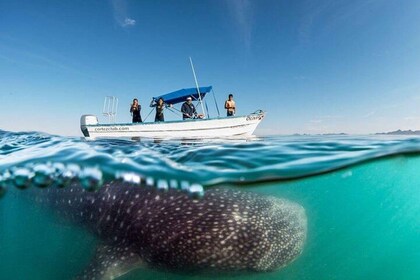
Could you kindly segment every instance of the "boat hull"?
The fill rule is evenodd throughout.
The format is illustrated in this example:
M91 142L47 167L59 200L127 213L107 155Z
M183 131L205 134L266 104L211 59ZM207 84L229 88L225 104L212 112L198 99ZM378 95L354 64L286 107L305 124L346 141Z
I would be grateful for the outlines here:
M85 124L82 116L81 127L83 133L86 138L94 139L99 138L131 138L135 137L146 138L175 138L179 139L188 138L219 138L237 136L241 135L245 136L252 135L258 125L265 116L265 112L260 111L244 116L207 119L198 119L179 121L156 122L146 123L112 124Z

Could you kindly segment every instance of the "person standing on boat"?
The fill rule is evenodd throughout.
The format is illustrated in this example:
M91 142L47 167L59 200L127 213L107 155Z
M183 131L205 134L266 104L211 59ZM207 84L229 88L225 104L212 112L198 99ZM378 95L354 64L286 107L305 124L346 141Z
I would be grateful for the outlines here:
M195 107L193 103L192 104L192 99L191 97L187 97L186 101L183 104L181 108L181 111L183 115L183 120L188 119L197 118L197 112Z
M228 99L225 103L225 109L227 109L227 116L234 116L236 111L236 107L235 102L233 99L233 94L229 94Z
M151 102L150 107L156 107L155 123L156 122L163 122L164 120L164 116L163 112L166 106L167 106L164 102L163 98L159 98L157 102L156 102L154 98Z
M132 115L132 121L133 123L137 123L142 122L141 113L140 115L141 110L141 106L138 102L138 99L134 98L136 99L133 99L133 102L131 106L130 111Z

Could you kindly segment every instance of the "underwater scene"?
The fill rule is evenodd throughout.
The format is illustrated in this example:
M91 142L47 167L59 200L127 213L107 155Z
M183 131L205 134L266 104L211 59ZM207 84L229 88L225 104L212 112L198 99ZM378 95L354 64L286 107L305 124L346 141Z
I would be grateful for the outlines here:
M420 137L378 135L366 136L282 136L211 140L105 140L87 141L78 137L64 137L35 132L0 132L0 279L208 279L212 278L225 279L420 279Z

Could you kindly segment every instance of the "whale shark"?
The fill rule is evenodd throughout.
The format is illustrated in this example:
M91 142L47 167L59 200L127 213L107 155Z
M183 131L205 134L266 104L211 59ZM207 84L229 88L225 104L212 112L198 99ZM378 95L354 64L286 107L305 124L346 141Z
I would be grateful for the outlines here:
M90 192L75 184L61 189L57 188L38 189L36 193L42 192L42 195L35 198L38 203L45 204L55 210L59 217L86 228L98 237L100 243L92 260L77 279L114 279L140 267L147 267L187 273L269 272L284 267L298 257L302 252L307 232L307 219L304 208L298 204L285 199L262 195L246 191L223 188L209 188L203 198L192 198L182 191L170 189L164 192L155 189L138 187L116 181L107 183L97 191Z

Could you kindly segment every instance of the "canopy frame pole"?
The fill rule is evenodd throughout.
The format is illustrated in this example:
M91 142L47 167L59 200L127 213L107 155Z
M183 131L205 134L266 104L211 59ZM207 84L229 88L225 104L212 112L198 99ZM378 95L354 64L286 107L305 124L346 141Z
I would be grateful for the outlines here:
M207 103L204 99L203 103L204 102L208 117L209 118L211 118L209 112Z
M220 113L218 105L216 99L215 94L213 89L211 90L212 92L216 108L218 113L218 117L220 117Z
M205 118L207 118L208 112L205 111L204 108L202 101L201 95L198 83L196 76L195 70L193 64L191 57L189 57L190 62L192 69L193 74L195 81L196 86L198 95L199 97L199 102L201 106L202 112L205 113L204 119Z

